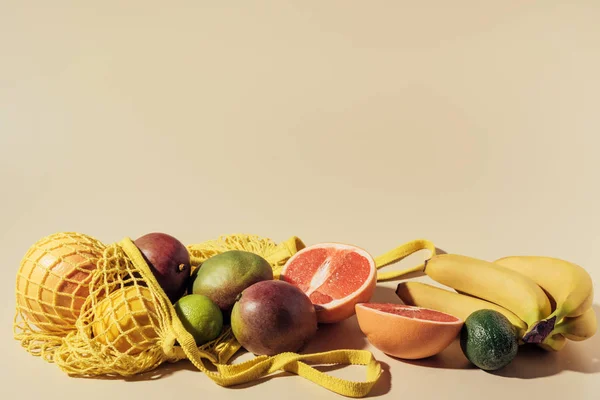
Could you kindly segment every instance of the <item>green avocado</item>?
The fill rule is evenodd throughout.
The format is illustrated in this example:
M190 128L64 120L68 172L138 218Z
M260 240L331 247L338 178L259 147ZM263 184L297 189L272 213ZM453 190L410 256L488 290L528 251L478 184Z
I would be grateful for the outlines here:
M518 351L518 337L514 327L504 315L494 310L488 309L482 309L474 312L466 319L460 333L460 344L463 352L467 359L480 369L490 371L497 370L506 366L514 359Z

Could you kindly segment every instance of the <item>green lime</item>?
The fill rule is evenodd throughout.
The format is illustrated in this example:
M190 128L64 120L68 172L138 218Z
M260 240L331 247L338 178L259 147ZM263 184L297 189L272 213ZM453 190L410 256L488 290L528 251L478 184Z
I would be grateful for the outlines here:
M194 337L197 345L201 345L212 340L217 338L221 332L223 327L223 316L220 308L205 295L191 294L182 297L175 303L174 307L178 316L186 330Z
M518 337L515 328L504 315L494 310L486 309L473 312L465 321L460 334L460 343L462 351L469 361L481 369L490 371L499 369L509 364L516 356L518 349Z

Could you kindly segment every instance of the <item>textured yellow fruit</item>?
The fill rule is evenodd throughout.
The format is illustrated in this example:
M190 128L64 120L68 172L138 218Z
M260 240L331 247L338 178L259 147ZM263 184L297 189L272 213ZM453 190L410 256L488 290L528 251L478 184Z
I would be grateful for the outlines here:
M95 239L82 234L66 232L53 234L40 240L30 247L21 262L16 281L16 295L17 305L24 318L43 332L64 333L75 329L75 323L80 313L81 308L89 293L88 286L91 279L91 275L103 253L104 245Z
M153 295L148 288L139 286L130 286L115 291L97 305L95 318L92 324L92 328L95 340L103 344L112 346L121 353L137 354L155 345L158 335L156 330L158 326L158 318L154 301Z

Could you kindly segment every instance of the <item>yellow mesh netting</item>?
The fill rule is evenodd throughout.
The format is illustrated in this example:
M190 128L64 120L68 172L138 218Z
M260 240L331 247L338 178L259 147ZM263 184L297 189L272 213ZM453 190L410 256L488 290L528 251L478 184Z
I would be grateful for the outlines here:
M31 247L23 257L16 281L16 291L17 317L15 324L15 332L26 333L20 336L22 344L29 352L51 360L53 352L61 343L61 338L74 329L81 309L89 294L88 286L96 266L104 251L105 247L101 242L87 235L65 232L61 232L41 239Z
M60 232L41 239L33 245L22 259L16 282L16 311L14 323L14 336L28 352L58 365L61 370L76 376L116 375L129 376L153 369L163 363L187 359L219 385L228 386L250 381L280 370L295 373L337 393L353 397L361 397L367 394L381 375L381 367L369 351L345 349L312 354L283 353L273 356L259 356L240 364L228 364L231 358L241 347L227 325L217 339L198 347L190 333L185 330L173 307L132 240L127 237L120 242L106 245L87 235L74 232ZM282 267L290 257L305 246L299 238L293 237L278 245L269 239L251 235L226 235L203 243L188 245L193 270L209 257L231 249L251 251L262 256L270 262L277 280ZM308 363L329 364L353 364L366 366L366 380L357 382L344 380L325 374ZM381 257L381 267L423 248L433 248L429 242L414 241ZM380 277L385 278L406 272L402 271Z

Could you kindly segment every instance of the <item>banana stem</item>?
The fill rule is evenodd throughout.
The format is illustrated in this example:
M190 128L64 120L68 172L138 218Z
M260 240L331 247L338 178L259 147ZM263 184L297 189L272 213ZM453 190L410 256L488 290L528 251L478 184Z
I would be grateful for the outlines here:
M548 317L538 322L534 325L528 330L523 338L524 341L528 343L538 343L542 342L551 334L555 327L559 325L570 310L566 309L563 307L557 307Z
M552 316L544 320L538 322L523 336L523 341L527 343L533 343L538 344L543 342L546 338L554 329L555 324L556 320L556 316Z

